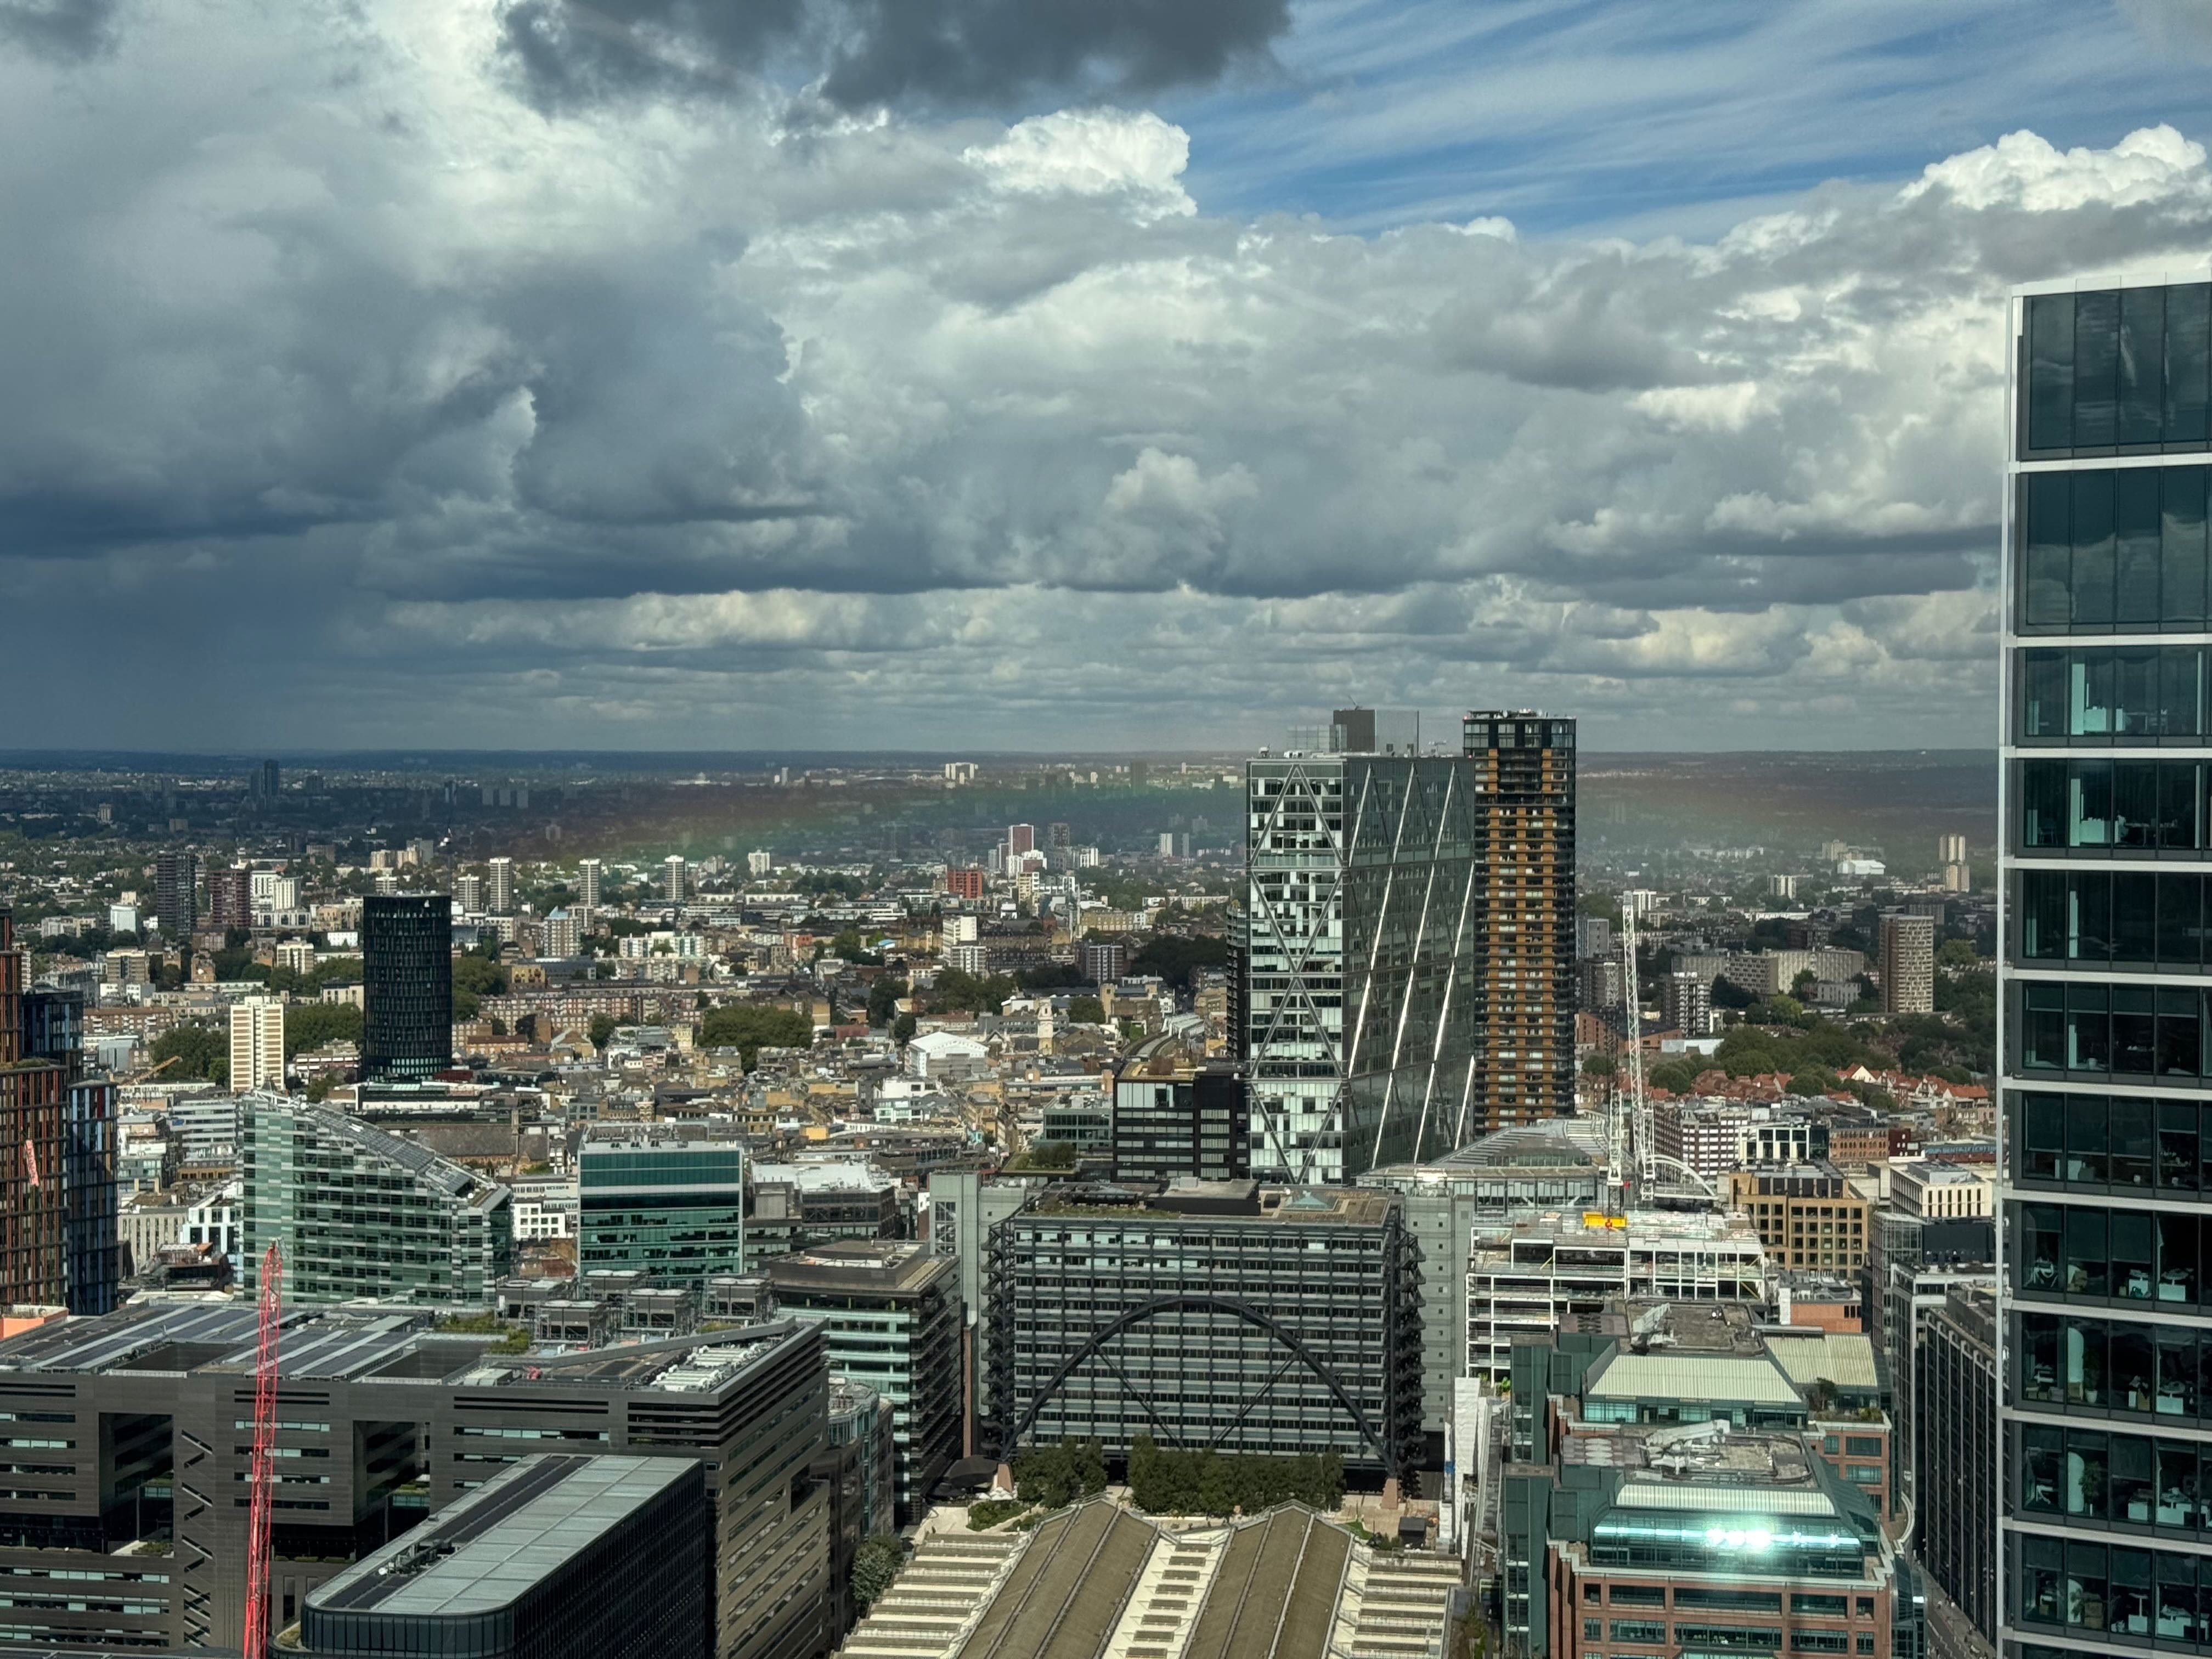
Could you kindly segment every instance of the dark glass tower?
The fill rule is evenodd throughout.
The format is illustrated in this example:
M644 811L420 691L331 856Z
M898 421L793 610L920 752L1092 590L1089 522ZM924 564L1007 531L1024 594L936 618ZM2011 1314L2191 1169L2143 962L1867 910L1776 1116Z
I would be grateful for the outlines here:
M421 1080L448 1068L452 1056L451 900L442 894L370 896L365 899L362 926L364 1025L361 1076L364 1082Z
M2212 289L2200 264L2191 281L2051 283L2015 296L2009 313L2013 444L2005 511L1999 1047L2003 1167L1999 1352L2003 1514L1997 1563L2000 1639L2008 1657L2212 1650L2212 1042L2209 1038L2212 738L2207 702L2212 623L2206 556Z
M198 914L197 896L198 858L191 852L164 850L157 852L155 864L155 916L162 933L171 941L188 939L196 924Z

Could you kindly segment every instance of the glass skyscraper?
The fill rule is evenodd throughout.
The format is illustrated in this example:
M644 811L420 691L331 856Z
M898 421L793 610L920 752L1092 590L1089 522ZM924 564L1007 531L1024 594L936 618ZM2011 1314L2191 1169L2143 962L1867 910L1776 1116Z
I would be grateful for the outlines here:
M409 1082L429 1079L452 1064L452 901L443 894L370 896L364 899L362 930L364 1024L361 1075L364 1082Z
M2212 1057L2207 1041L2209 822L2207 493L2212 456L2207 404L2212 283L2193 275L2035 285L2010 305L2010 458L2004 513L2000 1072L2002 1111L2000 1640L2018 1656L2212 1650Z
M649 1127L602 1126L580 1150L579 1267L583 1272L640 1270L662 1284L744 1271L745 1147L741 1140L707 1139Z

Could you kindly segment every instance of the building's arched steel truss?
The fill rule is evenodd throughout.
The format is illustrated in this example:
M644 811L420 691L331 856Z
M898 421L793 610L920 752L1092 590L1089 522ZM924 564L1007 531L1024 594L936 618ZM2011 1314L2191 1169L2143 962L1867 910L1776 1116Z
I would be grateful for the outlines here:
M1227 1314L1270 1335L1291 1352L1328 1390L1389 1474L1402 1474L1395 1448L1376 1428L1329 1367L1296 1334L1263 1310L1238 1300L1215 1296L1187 1294L1160 1297L1131 1308L1097 1331L1061 1365L1024 1412L1003 1442L1000 1456L1011 1457L1033 1428L1038 1414L1085 1362L1095 1356L1103 1360L1149 1414L1152 1409L1139 1389L1104 1352L1106 1344L1134 1327L1164 1313L1200 1311Z

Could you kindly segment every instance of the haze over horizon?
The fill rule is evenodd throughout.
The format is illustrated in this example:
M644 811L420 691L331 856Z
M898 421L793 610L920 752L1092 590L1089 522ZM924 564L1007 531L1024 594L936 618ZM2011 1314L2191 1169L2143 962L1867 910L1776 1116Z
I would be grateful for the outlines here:
M2212 223L2212 8L2196 0L1800 9L1198 0L1172 6L863 0L384 0L266 12L236 0L0 0L0 195L16 253L0 271L0 578L43 744L147 752L437 749L1000 752L1234 752L1334 704L1540 706L1579 716L1592 753L1983 748L1994 732L2002 295L2011 283L2126 266L2203 267Z

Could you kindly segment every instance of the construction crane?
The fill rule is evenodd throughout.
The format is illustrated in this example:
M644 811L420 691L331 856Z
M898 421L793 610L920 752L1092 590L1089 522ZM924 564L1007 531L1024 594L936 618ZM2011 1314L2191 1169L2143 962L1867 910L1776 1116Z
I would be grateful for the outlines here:
M1640 1194L1649 1189L1655 1181L1653 1128L1645 1082L1640 1028L1640 989L1638 965L1638 939L1634 900L1625 895L1622 908L1623 988L1628 1077L1625 1088L1617 1084L1608 1137L1608 1184L1625 1210L1629 1146L1633 1143L1636 1191Z
M270 1592L276 1423L283 1267L281 1244L272 1240L260 1264L253 1431L248 1481L250 1499L244 1659L268 1659L270 1643Z

